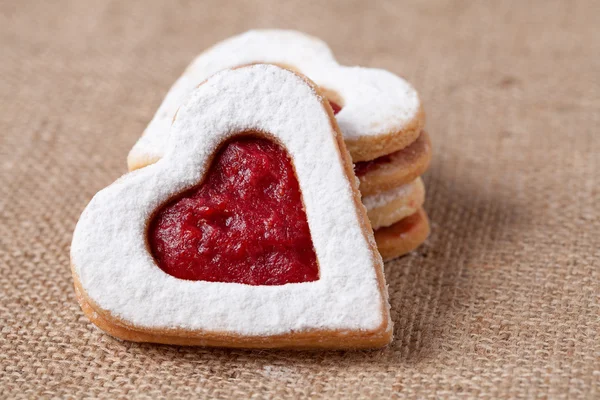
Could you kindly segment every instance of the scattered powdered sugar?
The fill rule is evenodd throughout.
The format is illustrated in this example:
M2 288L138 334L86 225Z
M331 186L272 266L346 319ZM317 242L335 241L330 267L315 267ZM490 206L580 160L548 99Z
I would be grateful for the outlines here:
M90 300L112 315L141 328L177 328L266 336L313 329L347 329L374 330L387 320L390 325L386 295L380 292L377 272L382 273L383 266L380 258L374 263L369 241L374 239L361 229L352 191L345 173L330 120L313 88L295 74L269 64L219 72L192 93L179 110L164 157L155 164L128 174L96 194L82 214L74 232L71 255L75 273ZM199 183L209 167L210 157L222 142L239 133L251 130L266 132L284 145L293 160L306 209L307 218L320 269L319 281L272 286L254 286L232 283L179 280L165 273L156 264L146 245L146 226L153 212L176 194Z
M345 139L358 139L362 137L383 135L400 131L417 116L420 108L420 101L416 90L405 80L385 70L356 67L347 67L339 65L334 58L328 46L320 40L299 32L283 30L252 30L219 43L198 56L172 87L142 136L131 150L128 159L130 167L155 161L163 155L168 139L168 128L178 107L197 85L218 71L251 63L273 63L292 68L306 75L321 87L336 92L342 100L343 109L335 116Z
M420 177L411 182L380 193L362 197L362 201L368 211L381 207L401 197L409 196L409 195L418 190L423 189L423 183Z

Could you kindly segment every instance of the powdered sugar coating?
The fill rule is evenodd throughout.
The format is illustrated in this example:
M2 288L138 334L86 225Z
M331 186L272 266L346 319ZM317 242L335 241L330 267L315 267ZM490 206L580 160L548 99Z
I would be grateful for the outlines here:
M154 165L125 175L113 184L97 193L82 214L74 233L71 254L74 271L89 299L104 311L137 327L143 328L218 331L246 335L267 336L314 329L346 329L373 330L389 319L386 295L380 292L377 272L382 273L382 262L376 255L376 263L368 243L374 239L361 229L352 190L344 171L332 126L320 100L310 85L293 73L274 66L258 65L230 71L222 71L192 92L188 100L180 109L171 129L171 137L164 157ZM269 133L287 149L294 163L306 210L307 219L320 268L319 281L277 286L253 286L231 283L179 280L163 272L155 263L146 246L146 224L155 210L176 194L200 183L209 165L211 156L221 143L234 135L249 130Z
M408 124L416 118L420 108L420 101L416 90L405 80L385 70L356 67L347 67L339 65L334 58L328 46L320 40L299 32L282 30L253 30L223 41L200 55L192 62L182 77L178 79L169 92L142 136L131 150L128 158L130 166L138 164L148 164L162 157L168 138L167 132L177 108L197 85L213 74L223 69L259 62L274 63L290 67L306 75L318 85L337 93L343 101L343 109L335 116L345 139L356 140L363 137L385 135L401 131Z
M411 195L412 192L419 190L424 190L422 179L419 177L413 181L380 193L362 197L362 201L368 211L381 207L401 197L405 197Z

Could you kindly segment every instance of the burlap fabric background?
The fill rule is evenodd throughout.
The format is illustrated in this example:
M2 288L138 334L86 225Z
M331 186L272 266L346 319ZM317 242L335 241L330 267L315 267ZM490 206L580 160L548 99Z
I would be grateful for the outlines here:
M600 209L598 197L600 157L600 38L598 2L391 2L307 1L282 7L270 2L221 1L152 4L146 1L2 2L0 22L0 397L118 397L357 398L384 397L437 398L599 398L600 364ZM215 42L252 27L288 27L307 31L328 41L342 62L387 68L408 78L422 93L436 157L426 179L428 194L426 206L433 223L432 237L419 251L386 265L395 325L395 342L382 351L311 353L190 348L117 342L92 327L76 305L69 268L69 244L78 216L93 194L125 172L125 155L155 111L168 88L196 53Z

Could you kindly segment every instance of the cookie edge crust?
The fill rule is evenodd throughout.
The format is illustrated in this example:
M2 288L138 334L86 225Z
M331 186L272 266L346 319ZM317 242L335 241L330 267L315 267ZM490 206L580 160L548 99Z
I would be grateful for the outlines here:
M360 184L359 188L363 196L368 196L389 190L395 187L409 183L426 172L430 165L432 158L432 147L430 137L424 129L415 141L405 148L398 151L402 151L418 143L422 139L422 148L418 148L416 156L401 156L382 166L378 166L358 177Z
M382 156L404 149L417 140L423 129L425 124L425 113L422 104L419 104L419 109L412 120L406 124L401 130L385 134L364 136L358 139L346 139L345 143L351 156L353 162L370 161Z
M389 261L404 255L414 250L424 243L429 236L430 232L430 224L429 219L424 209L420 208L413 216L418 216L418 222L408 230L403 232L399 235L390 231L394 226L379 229L374 232L376 241L378 244L379 251L384 261Z
M363 333L348 331L318 331L296 332L288 334L273 336L246 336L215 332L200 333L177 329L163 332L159 332L125 326L120 320L98 310L87 297L78 280L74 278L74 287L77 300L84 314L94 325L104 332L115 338L128 341L190 346L222 347L239 348L262 348L319 349L364 349L385 347L391 342L392 332L391 326L383 330L378 330L371 333Z
M375 232L379 228L388 227L414 214L420 210L425 200L425 188L421 179L417 178L416 180L406 185L410 185L409 194L399 196L383 205L369 210L367 214Z

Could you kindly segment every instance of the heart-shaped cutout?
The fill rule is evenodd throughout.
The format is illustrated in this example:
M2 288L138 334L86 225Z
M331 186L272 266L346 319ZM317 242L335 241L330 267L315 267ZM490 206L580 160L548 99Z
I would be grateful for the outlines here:
M252 137L242 137L230 141L224 145L215 157L206 177L201 185L178 196L160 209L155 215L150 225L148 235L150 247L159 267L169 274L180 279L243 283L251 285L275 285L314 281L318 279L318 266L297 179L288 155L281 146L270 140Z

